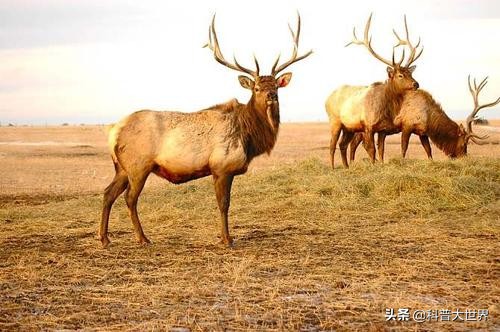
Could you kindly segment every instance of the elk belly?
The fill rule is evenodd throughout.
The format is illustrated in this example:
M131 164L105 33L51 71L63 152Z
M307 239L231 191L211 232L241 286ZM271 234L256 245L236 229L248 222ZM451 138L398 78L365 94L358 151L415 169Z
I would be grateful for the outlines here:
M163 137L161 146L154 161L156 165L153 171L156 174L168 180L173 183L182 183L194 179L206 176L211 174L208 162L210 154L211 144L207 141L205 137L203 139L194 133L182 128L174 128L165 135Z
M179 184L187 182L196 179L207 176L211 174L211 172L208 165L200 169L194 170L188 173L184 173L181 171L174 171L165 167L159 165L155 165L152 172L174 184Z
M351 131L363 131L365 126L365 113L363 107L356 107L351 108L343 109L341 113L341 121L345 128Z

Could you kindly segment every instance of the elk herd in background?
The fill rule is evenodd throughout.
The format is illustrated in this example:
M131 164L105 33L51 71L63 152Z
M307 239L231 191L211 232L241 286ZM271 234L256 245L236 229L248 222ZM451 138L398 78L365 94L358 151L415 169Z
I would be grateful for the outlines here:
M238 77L241 86L251 91L250 100L245 104L239 103L236 99L193 113L142 110L131 114L111 127L107 138L115 171L115 176L104 192L101 221L99 233L103 247L109 246L108 225L111 208L118 197L125 191L125 200L138 242L145 245L150 242L143 232L137 210L138 200L149 174L153 173L173 183L178 184L206 176L212 175L221 219L221 241L229 247L232 243L228 223L231 188L234 176L245 173L252 159L264 153L270 153L276 142L280 122L278 89L287 86L293 75L289 72L277 75L292 64L309 56L312 50L298 56L301 22L299 14L296 32L290 28L293 41L293 51L290 59L279 66L279 55L274 63L270 75L261 75L258 60L254 57L255 71L240 65L236 59L232 62L227 61L221 52L216 32L214 15L209 30L209 42L204 46L211 50L216 61L228 68L245 74ZM474 99L474 110L467 119L466 128L450 120L428 92L419 89L419 83L411 76L415 68L414 62L421 56L420 41L414 46L411 42L405 16L405 39L401 39L394 30L398 43L393 49L392 60L386 60L372 49L370 32L371 14L365 27L363 40L358 39L354 30L353 39L348 45L363 45L377 59L387 65L388 79L384 82L376 82L369 86L343 86L332 92L325 103L331 129L330 153L332 168L337 142L342 133L339 145L344 166L348 168L347 147L351 146L350 160L354 160L355 149L362 141L372 161L376 161L375 154L374 134L378 134L379 159L383 160L385 136L402 132L402 151L405 155L411 133L418 134L427 154L431 158L429 138L450 157L466 155L469 140L479 144L483 138L472 133L472 123L480 109L498 104L500 100L479 106L478 95L487 83L486 78L478 85L469 81L469 87ZM395 61L395 49L403 47L401 60ZM405 47L409 48L409 57L405 59Z
M340 132L342 136L339 144L343 165L348 168L347 147L350 146L350 161L354 161L356 148L362 143L373 163L375 160L374 134L377 133L377 146L380 161L383 161L385 139L387 135L401 133L401 146L403 159L406 155L411 134L418 135L429 159L433 158L429 139L448 156L452 158L466 155L469 141L482 145L486 136L479 136L473 133L472 125L480 109L494 106L500 103L500 98L493 102L479 105L478 95L487 83L487 77L478 84L474 78L472 86L469 75L468 82L474 103L473 112L467 117L466 127L451 120L428 92L419 88L419 84L411 77L416 66L411 66L422 54L423 48L418 51L420 39L414 47L410 40L406 15L404 19L405 31L405 39L400 38L394 29L393 33L399 42L393 47L392 61L388 61L376 53L371 46L371 37L369 33L372 16L371 14L365 26L363 41L359 40L353 30L354 39L347 46L353 44L365 46L374 57L387 65L388 78L384 83L376 82L369 86L343 86L333 92L326 101L325 107L328 115L331 131L330 151L332 168L334 168L334 156ZM409 48L410 54L408 60L403 64L405 53L404 47L400 62L394 62L394 51L400 46Z

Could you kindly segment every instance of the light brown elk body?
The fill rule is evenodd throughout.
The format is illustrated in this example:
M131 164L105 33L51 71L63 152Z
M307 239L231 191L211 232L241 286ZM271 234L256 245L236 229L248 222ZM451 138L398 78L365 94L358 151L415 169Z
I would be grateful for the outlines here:
M207 46L213 51L215 59L223 65L251 76L239 76L240 85L251 90L253 94L247 104L243 104L234 99L226 103L214 106L194 113L141 111L131 114L112 127L109 134L109 143L116 174L109 186L105 189L100 230L100 237L103 247L109 246L108 223L111 207L118 196L126 190L125 199L138 241L142 244L150 242L145 235L141 226L137 211L138 198L149 174L153 173L176 184L207 176L212 174L222 223L221 236L223 243L231 246L232 240L229 234L228 219L231 185L235 175L245 173L249 164L254 157L271 151L276 141L280 120L277 88L285 87L291 79L291 73L285 73L278 77L276 75L290 65L310 55L312 51L297 57L300 28L300 16L299 16L297 33L291 32L294 39L294 51L290 60L279 66L277 58L270 76L259 76L259 64L255 58L256 71L247 69L234 60L234 64L226 61L220 50L214 25L215 16L209 31L209 42Z
M453 158L467 155L467 145L471 141L477 144L485 144L481 137L474 134L472 130L472 124L481 109L494 106L500 103L500 98L493 102L479 106L478 95L487 83L487 77L478 85L475 80L473 86L469 78L468 82L470 92L473 98L474 106L472 113L467 118L465 127L450 119L444 111L439 103L434 100L429 92L422 90L414 91L406 94L401 108L400 114L395 118L395 125L401 129L401 145L402 157L405 158L411 134L418 135L429 159L433 159L429 139L441 150L449 157ZM354 160L356 148L364 139L363 134L357 134L351 143L350 148L350 160Z
M354 39L350 44L364 45L374 57L387 65L388 79L384 82L377 82L368 86L343 86L332 92L326 101L325 106L329 119L331 131L330 152L332 168L334 167L334 156L338 139L342 132L342 138L339 145L344 166L348 168L347 155L347 148L356 132L363 132L366 138L367 149L371 159L375 161L374 133L398 131L394 125L393 120L399 113L404 96L407 92L418 89L419 85L412 76L415 66L410 66L421 54L423 50L416 54L419 43L414 47L409 40L408 31L405 17L406 40L403 40L395 33L399 41L398 47L408 45L411 51L410 55L405 64L402 65L404 58L404 50L400 62L394 61L394 50L392 61L387 60L378 55L371 47L371 37L369 37L369 30L371 22L371 14L365 26L364 40L358 40L354 31Z

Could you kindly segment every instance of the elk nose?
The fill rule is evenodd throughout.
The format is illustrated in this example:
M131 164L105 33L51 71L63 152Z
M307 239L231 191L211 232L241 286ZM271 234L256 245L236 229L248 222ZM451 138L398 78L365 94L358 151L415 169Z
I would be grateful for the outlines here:
M267 97L268 100L277 100L277 93L273 91L269 91L271 92L268 92Z
M418 82L414 82L413 85L414 89L418 89L419 87L419 83Z

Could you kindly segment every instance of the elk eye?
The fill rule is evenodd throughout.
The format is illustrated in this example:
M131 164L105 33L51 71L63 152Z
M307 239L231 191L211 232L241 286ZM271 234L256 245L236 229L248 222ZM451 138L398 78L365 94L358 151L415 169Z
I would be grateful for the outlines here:
M255 90L255 92L259 92L260 90L260 88L256 87Z
M402 74L398 74L398 78L402 79L403 77L403 75Z

